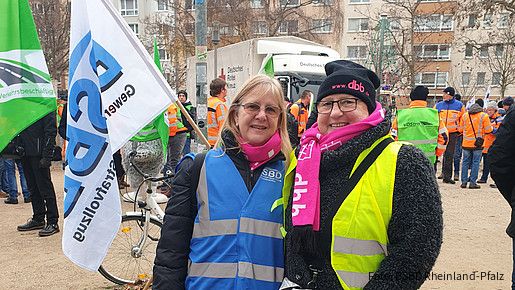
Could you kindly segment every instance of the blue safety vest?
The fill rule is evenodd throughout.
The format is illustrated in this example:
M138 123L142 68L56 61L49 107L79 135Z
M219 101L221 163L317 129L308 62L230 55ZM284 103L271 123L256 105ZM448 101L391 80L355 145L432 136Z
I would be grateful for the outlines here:
M280 161L267 164L250 194L244 181L231 159L220 149L208 151L201 170L197 192L198 210L190 246L190 264L186 281L186 289L278 289L284 275L283 241L280 229L283 221L283 206L271 208L277 200L282 199L282 189L284 173L284 162Z

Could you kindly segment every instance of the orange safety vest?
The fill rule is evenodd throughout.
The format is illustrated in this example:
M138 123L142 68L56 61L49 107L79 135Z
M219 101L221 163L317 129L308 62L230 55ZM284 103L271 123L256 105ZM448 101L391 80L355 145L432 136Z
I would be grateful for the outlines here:
M486 113L482 112L477 113L470 115L467 111L462 117L459 129L460 132L463 132L463 136L462 147L465 149L476 149L474 144L477 137L485 138L485 135L493 131L492 127L490 123L489 117Z
M167 121L169 129L169 137L174 136L178 133L180 132L187 131L187 130L179 119L180 114L179 110L175 104L172 104L168 107L167 112L167 116L166 114L165 118Z
M293 104L290 108L290 112L295 118L298 122L298 135L300 138L306 129L308 118L309 118L308 113L308 109L302 104L300 98L298 101Z
M227 111L227 107L224 102L217 97L209 97L207 101L208 102L207 123L207 127L208 141L211 146L214 146L218 138L219 132L222 127L225 120L226 115Z
M502 119L500 114L496 112L490 119L490 122L493 130L492 133L489 133L485 135L484 148L482 153L486 154L496 138L496 135L494 134L502 123Z

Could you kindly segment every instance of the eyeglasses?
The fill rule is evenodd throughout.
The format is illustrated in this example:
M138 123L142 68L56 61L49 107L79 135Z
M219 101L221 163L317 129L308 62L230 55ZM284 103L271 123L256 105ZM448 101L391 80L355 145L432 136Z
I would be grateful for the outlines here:
M347 112L354 111L357 107L357 105L358 99L352 98L344 98L346 99L342 99L335 101L323 101L319 102L316 104L317 112L320 114L328 114L332 112L333 107L335 103L338 104L338 107L341 112Z
M245 111L249 114L256 115L260 112L261 108L260 104L254 103L247 103L245 104L235 104L235 106L242 106ZM267 116L273 117L277 117L281 113L281 109L280 108L275 106L268 105L264 107L264 111Z

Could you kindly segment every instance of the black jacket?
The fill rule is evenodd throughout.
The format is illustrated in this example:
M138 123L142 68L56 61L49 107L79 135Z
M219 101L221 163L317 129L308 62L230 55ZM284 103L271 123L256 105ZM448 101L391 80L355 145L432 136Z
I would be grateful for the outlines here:
M195 121L196 119L196 111L195 107L193 107L190 101L186 101L186 102L182 104L187 111L191 118ZM189 122L184 114L181 114L181 120L183 124L187 129L188 132L190 132L194 130L192 125Z
M50 160L52 159L55 145L55 138L57 133L56 120L56 112L52 111L20 133L19 138L25 150L25 155L31 157L41 157Z
M496 138L489 150L487 159L490 166L490 171L492 178L495 182L499 190L503 196L510 205L512 209L511 220L506 231L510 237L515 238L515 155L515 105L512 105L505 116L503 122L500 126L496 134Z
M67 102L64 106L62 113L62 116L58 125L58 132L60 136L64 139L66 139L67 120Z
M161 232L161 236L157 248L153 272L153 289L184 289L188 265L188 258L190 250L190 243L192 235L195 218L197 214L197 203L196 192L197 184L192 184L192 180L197 180L200 173L200 168L196 168L194 165L203 166L198 160L185 159L181 164L179 171L173 181L171 197L168 202L165 213L163 226ZM253 173L250 169L250 166L243 153L237 149L227 149L226 152L235 165L243 179L249 191L250 192L258 180L264 166L259 167ZM232 134L225 131L222 137L226 148L233 148L236 144L235 139ZM270 162L284 159L283 154L277 154ZM196 179L193 175L197 175Z
M418 289L425 279L424 275L430 272L439 253L442 240L443 222L441 201L433 167L421 151L413 146L403 145L399 151L397 163L393 197L392 215L387 232L389 238L388 255L381 263L375 275L364 289ZM324 271L317 278L318 289L343 289L331 265L330 258L332 218L330 214L335 207L339 208L341 204L334 202L348 181L351 170L359 154L376 140L389 132L391 124L388 117L377 126L350 140L336 150L322 153L319 178L320 182L320 231L315 234L315 245L319 252L310 257L303 248L299 251L293 250L299 247L290 235L292 226L291 215L292 193L286 212L286 228L288 232L285 241L286 247L285 274L291 280L304 287L311 279L311 272L307 266L311 264Z

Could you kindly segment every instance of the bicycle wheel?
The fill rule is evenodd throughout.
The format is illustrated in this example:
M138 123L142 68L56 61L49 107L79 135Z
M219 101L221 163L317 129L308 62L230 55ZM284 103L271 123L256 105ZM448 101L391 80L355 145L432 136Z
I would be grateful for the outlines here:
M112 282L120 285L127 284L133 284L139 280L144 280L150 278L152 271L158 241L160 237L162 222L152 217L148 226L147 238L141 250L141 256L134 255L133 251L142 237L145 220L145 216L132 216L124 215L118 232L102 264L98 270L105 278Z

